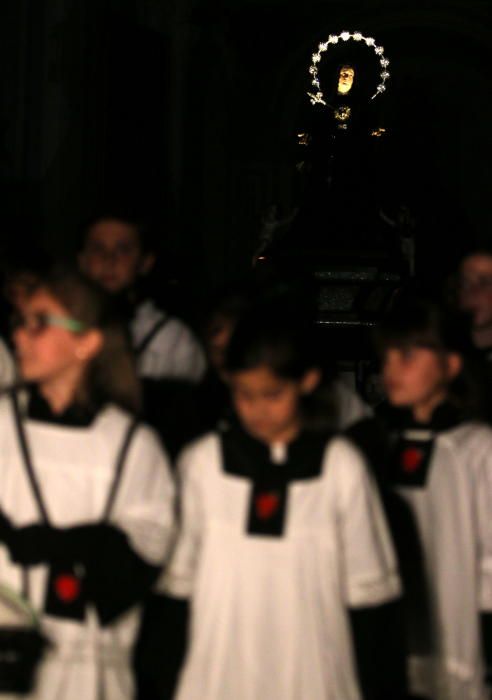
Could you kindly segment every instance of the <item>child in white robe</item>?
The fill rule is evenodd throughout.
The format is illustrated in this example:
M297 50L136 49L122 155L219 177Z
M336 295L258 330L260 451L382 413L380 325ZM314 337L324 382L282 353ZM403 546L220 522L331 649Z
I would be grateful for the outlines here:
M198 383L205 371L205 357L197 338L185 323L157 306L154 300L145 296L143 283L156 263L156 251L147 228L137 216L117 208L96 214L86 228L79 257L79 264L82 271L108 292L123 301L129 314L129 328L137 361L137 371L140 378L148 380L182 380Z
M390 405L380 416L382 447L373 451L373 463L378 469L398 553L405 592L407 652L411 691L430 700L484 700L490 696L485 684L484 654L491 655L492 568L492 429L474 419L479 405L473 401L473 373L468 359L471 348L466 319L446 313L433 303L415 299L396 308L378 332L382 356L382 377ZM377 432L377 425L369 427L373 439Z
M137 423L129 412L138 408L138 384L122 330L113 322L105 295L76 274L59 273L43 279L21 307L13 335L21 379L30 384L26 396L3 396L0 400L0 583L26 596L41 620L41 629L50 644L42 658L29 699L36 700L99 700L130 700L135 694L130 660L140 618L140 603L158 575L165 560L173 529L173 486L166 456L152 430Z
M181 531L162 586L171 595L191 601L189 647L176 694L177 700L300 700L359 700L363 697L399 699L397 663L392 666L387 655L395 631L390 622L383 638L378 633L392 617L392 610L400 589L394 558L378 496L359 453L347 440L311 431L303 415L303 399L313 393L321 375L310 353L309 331L291 316L257 311L240 319L227 352L227 367L238 423L221 434L211 433L186 449L179 462L181 485ZM359 652L369 650L356 631L368 635L371 657L359 679Z

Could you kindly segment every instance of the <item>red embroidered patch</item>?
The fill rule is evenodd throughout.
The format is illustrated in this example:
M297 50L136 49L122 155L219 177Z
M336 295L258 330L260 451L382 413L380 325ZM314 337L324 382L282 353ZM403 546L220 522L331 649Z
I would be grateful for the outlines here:
M62 574L57 577L54 583L55 590L57 595L60 600L66 603L71 603L79 597L81 590L80 582L77 577L71 574Z
M268 492L257 495L255 502L255 508L257 515L260 519L268 519L274 515L278 508L280 502L279 495L275 492Z
M406 473L412 473L419 469L422 463L424 455L422 451L414 447L410 447L403 451L401 455L401 465Z

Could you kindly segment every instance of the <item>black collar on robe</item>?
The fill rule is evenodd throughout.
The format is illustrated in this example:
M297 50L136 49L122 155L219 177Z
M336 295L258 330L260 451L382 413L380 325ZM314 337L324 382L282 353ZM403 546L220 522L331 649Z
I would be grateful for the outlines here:
M32 420L70 427L89 427L92 423L100 409L102 405L85 405L73 403L69 406L61 413L54 413L49 404L38 390L37 386L34 385L30 387L27 415Z
M446 401L436 408L430 421L426 423L416 422L410 410L390 409L385 414L392 433L392 444L385 477L394 485L410 488L423 488L427 485L436 436L440 433L451 429L464 422L464 416L457 408Z
M329 435L305 431L286 446L286 459L281 463L274 463L271 458L270 447L247 434L238 424L234 423L221 433L221 442L224 471L228 474L247 479L251 484L246 522L244 524L246 534L250 536L283 537L285 533L289 501L289 482L319 478L321 474L324 453Z
M324 451L330 434L304 431L291 442L286 445L286 459L280 463L272 461L270 447L247 433L235 422L221 433L223 464L225 472L253 480L263 480L285 482L315 478L320 476Z
M446 431L455 427L466 420L466 418L460 409L448 402L444 402L438 405L434 411L430 421L425 423L419 422L415 420L411 410L407 408L397 408L390 405L386 404L378 409L378 414L386 424L391 432L398 432L415 429L428 430L437 433Z

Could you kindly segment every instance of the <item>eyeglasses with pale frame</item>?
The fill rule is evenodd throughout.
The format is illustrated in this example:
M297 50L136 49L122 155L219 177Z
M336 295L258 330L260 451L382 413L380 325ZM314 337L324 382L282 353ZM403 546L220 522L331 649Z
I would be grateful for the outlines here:
M44 313L45 312L36 312L38 313L26 314L16 313L11 317L10 324L11 330L14 331L20 328L24 329L29 335L34 336L40 335L50 327L60 327L74 333L81 333L87 330L88 326L83 322L73 318Z

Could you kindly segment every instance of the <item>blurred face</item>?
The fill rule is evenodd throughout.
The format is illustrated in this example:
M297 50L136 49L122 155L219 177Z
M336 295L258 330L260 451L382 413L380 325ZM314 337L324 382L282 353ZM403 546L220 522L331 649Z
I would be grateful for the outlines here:
M492 257L484 254L478 254L467 257L461 266L460 277L460 307L472 314L474 329L479 331L492 327Z
M151 269L153 262L153 256L142 254L137 228L120 220L106 219L95 223L88 231L84 247L79 257L79 262L81 270L110 293L118 293L133 287L139 275L144 275Z
M87 364L99 350L102 342L99 331L89 330L82 332L74 332L63 325L77 327L77 321L71 318L66 309L47 291L40 289L22 303L13 336L20 376L27 381L41 384L66 378L73 379L81 375Z
M354 69L350 66L346 65L341 68L339 73L338 86L337 90L339 94L347 94L351 89L354 81L355 73Z
M235 372L230 377L230 383L233 401L239 419L246 431L256 438L268 444L279 442L288 442L296 436L300 428L300 414L299 407L301 396L313 389L319 377L315 370L307 373L303 379L298 381L281 378L272 373L268 367L261 366L253 369Z
M406 407L414 409L414 414L418 414L425 419L431 417L433 409L446 398L448 385L461 369L461 360L459 356L453 353L449 354L440 353L432 349L415 346L406 348L390 348L386 351L383 361L382 377L384 386L389 402L393 405L399 407Z

